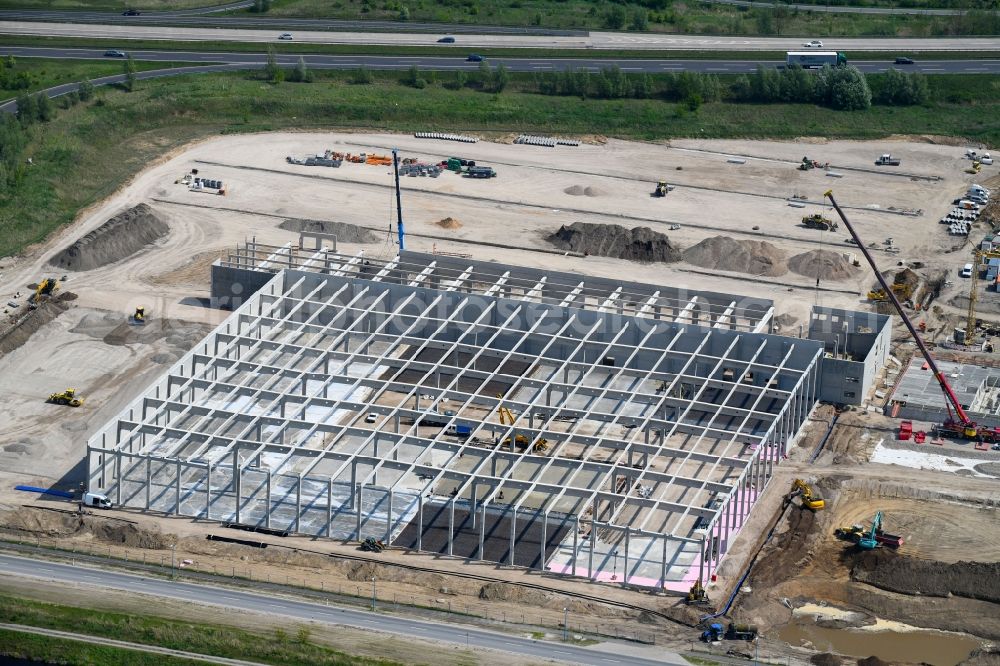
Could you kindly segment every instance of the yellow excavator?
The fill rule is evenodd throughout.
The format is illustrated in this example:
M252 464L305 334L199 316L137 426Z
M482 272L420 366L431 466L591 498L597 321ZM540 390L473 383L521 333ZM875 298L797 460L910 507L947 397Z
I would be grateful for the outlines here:
M653 197L665 197L669 192L669 186L666 180L659 180L652 194Z
M59 285L59 281L55 278L43 278L37 286L34 294L32 298L32 302L37 304L41 301L43 296L48 296L58 289Z
M49 403L78 407L82 405L85 400L77 397L74 388L67 388L65 391L51 394L46 401Z
M792 490L786 497L786 501L791 501L792 498L797 495L801 497L801 502L803 507L815 512L825 508L825 500L815 493L807 483L801 479L795 479L792 485Z
M709 602L706 590L704 588L700 580L696 580L689 590L686 599L686 604L706 604Z
M512 426L515 421L513 414L506 406L500 403L497 409L501 425L507 425ZM534 443L533 452L538 453L545 453L548 449L547 439L541 438ZM530 444L531 440L523 434L517 434L515 438L515 443L520 447L526 447ZM510 437L503 439L503 444L509 446L511 442ZM498 394L498 398L503 397Z
M129 319L129 323L135 325L146 325L146 316L144 307L140 306L136 308L135 312Z

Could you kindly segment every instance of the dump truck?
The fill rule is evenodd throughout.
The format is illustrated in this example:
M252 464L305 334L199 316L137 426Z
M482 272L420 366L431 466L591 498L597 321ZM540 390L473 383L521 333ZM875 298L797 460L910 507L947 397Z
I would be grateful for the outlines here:
M875 161L875 165L880 166L900 166L901 160L892 156L891 154L887 153L879 156Z
M818 229L824 231L830 230L835 231L839 228L836 222L829 219L820 214L814 214L812 215L804 216L801 221L803 226L812 229Z

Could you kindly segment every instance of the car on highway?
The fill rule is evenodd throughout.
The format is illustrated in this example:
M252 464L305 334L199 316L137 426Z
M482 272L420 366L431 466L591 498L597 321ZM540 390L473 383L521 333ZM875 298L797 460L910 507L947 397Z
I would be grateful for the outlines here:
M280 40L292 40L293 38L292 34L285 32L287 33L283 33L277 38Z
M811 40L811 41L803 43L803 47L808 48L823 48L823 42L819 40Z
M125 11L124 11L122 15L125 16L138 16L140 15L140 11L133 9L129 9Z
M455 37L451 36L446 36L437 40L438 43L455 43Z
M908 57L896 57L893 64L902 65L910 65L914 64L914 60Z
M486 59L482 55L476 54L471 54L465 59L469 62L482 62Z
M128 57L124 51L120 50L109 49L104 52L104 57L122 57L120 58Z

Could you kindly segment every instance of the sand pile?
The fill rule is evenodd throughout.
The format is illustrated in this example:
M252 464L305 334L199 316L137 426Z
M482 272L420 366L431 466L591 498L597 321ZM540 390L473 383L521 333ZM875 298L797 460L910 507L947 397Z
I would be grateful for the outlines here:
M578 223L568 226L563 226L556 232L546 238L549 242L562 249L581 253L587 255L594 255L631 260L641 262L675 262L681 259L680 249L669 241L668 237L647 227L636 227L630 230L617 225Z
M280 229L296 232L314 232L328 234L336 236L338 242L351 243L374 243L379 241L379 237L367 229L351 224L339 222L299 219L288 219L279 225Z
M1000 562L966 562L948 563L913 558L883 550L859 553L855 558L851 573L851 579L887 590L904 594L943 597L954 595L996 603L1000 602Z
M447 217L442 219L435 223L438 226L445 229L458 229L462 227L462 223L458 220L451 217Z
M852 277L857 270L848 259L838 252L827 250L814 250L796 255L790 258L787 263L789 269L797 274L813 278L818 277L822 280L842 280Z
M787 272L785 254L775 246L767 242L748 240L739 241L728 237L718 236L705 239L683 252L684 261L700 267L744 273L751 276L780 276Z
M127 258L149 244L165 236L169 230L167 224L146 204L139 205L115 216L93 231L87 234L49 260L50 265L72 270L85 271L113 263Z
M581 196L596 197L606 195L605 191L597 187L589 186L584 187L579 185L575 185L564 189L564 193L574 196Z

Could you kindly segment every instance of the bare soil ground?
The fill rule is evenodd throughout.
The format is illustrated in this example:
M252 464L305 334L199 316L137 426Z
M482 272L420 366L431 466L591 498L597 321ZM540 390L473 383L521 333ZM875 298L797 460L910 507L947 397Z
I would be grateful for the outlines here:
M948 237L938 220L971 181L989 184L993 173L968 176L961 146L895 141L891 151L902 157L906 172L941 179L927 180L865 170L887 142L832 142L676 141L668 145L610 141L538 152L519 146L486 141L460 146L404 136L314 133L226 136L199 143L140 174L126 187L23 256L1 260L0 300L25 302L27 286L52 272L49 264L61 250L123 212L145 203L170 229L159 241L87 270L66 269L66 284L79 297L0 355L0 501L15 508L27 499L10 489L16 482L74 487L87 438L228 313L207 309L210 262L246 238L279 245L297 240L296 220L319 221L335 230L353 230L338 241L340 251L389 259L397 251L388 230L395 213L391 174L383 167L348 164L334 170L286 164L285 155L322 151L379 151L396 146L406 155L434 162L455 153L498 168L502 177L480 181L451 175L403 180L403 206L410 249L464 253L482 259L684 287L755 295L776 300L776 322L789 332L807 320L811 305L862 309L872 278L869 270L849 267L857 248L845 243L846 233L805 229L800 218L813 213L832 214L821 202L831 181L821 170L797 171L802 154L838 165L837 196L865 240L879 244L890 235L900 253L875 252L882 271L920 263L920 275L950 275L926 321L931 332L945 332L962 309L948 304L968 287L953 275L968 260L969 242ZM908 539L902 554L950 565L971 557L1000 560L995 516L968 503L940 499L955 477L867 464L868 450L889 422L869 415L845 415L816 468L800 463L825 431L823 409L780 473L824 478L819 487L830 494L832 509L816 517L798 513L765 550L764 564L738 608L738 615L774 628L791 614L780 598L825 600L923 626L965 627L980 636L997 636L995 604L961 597L925 599L886 591L852 580L833 527L867 519L880 508ZM218 526L133 514L141 534L178 535L178 554L209 570L246 569L256 576L284 576L333 585L352 585L369 570L325 557L268 549L265 554L204 540ZM449 571L479 571L508 580L539 580L538 574L388 551L382 560L416 562L441 569L441 574L413 578L374 564L399 593L431 604L478 603L496 616L538 613L557 625L565 602L556 594L525 595L447 576ZM575 223L644 227L666 235L677 253L724 236L749 252L726 264L724 248L671 263L639 263L622 258L561 256L544 238ZM735 544L710 594L720 600L768 529L792 476L776 479ZM9 528L68 543L135 550L155 559L170 553L145 537L71 526L53 527L9 524ZM552 589L576 589L663 610L675 609L676 599L543 576ZM573 613L613 626L635 627L649 620L596 604L581 604ZM226 197L193 192L174 181L193 168L230 186ZM79 410L44 404L48 393L72 386L87 398ZM291 538L288 542L324 552L355 552L351 546ZM141 304L151 316L145 330L130 330L124 319ZM675 188L664 198L649 197L654 182L665 176ZM973 495L988 496L983 480L961 480ZM743 165L726 162L727 153L750 156ZM789 206L789 197L805 198L805 208ZM898 215L904 208L923 211L917 216Z

